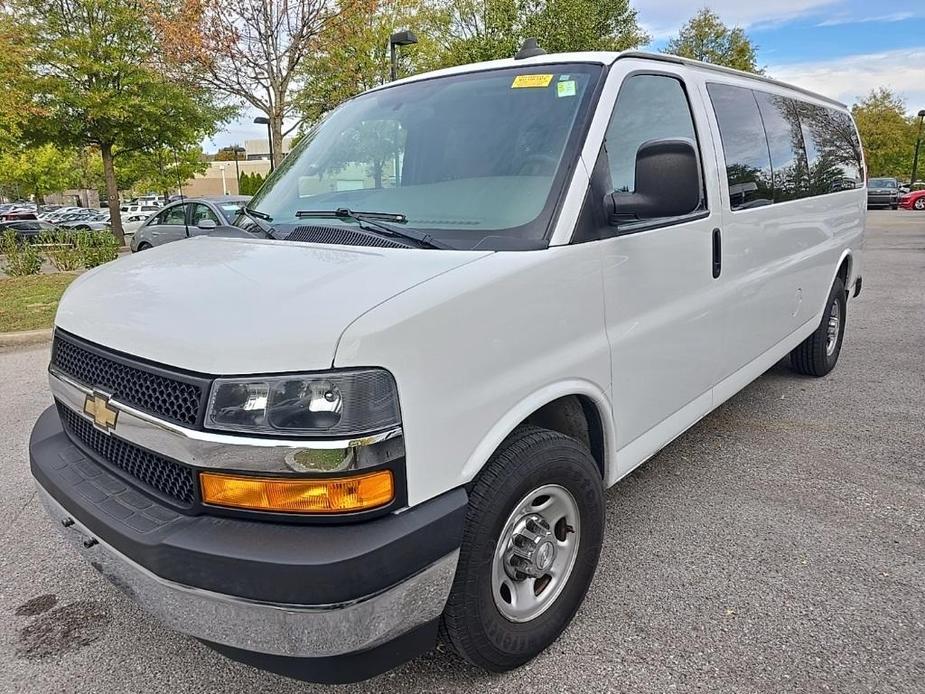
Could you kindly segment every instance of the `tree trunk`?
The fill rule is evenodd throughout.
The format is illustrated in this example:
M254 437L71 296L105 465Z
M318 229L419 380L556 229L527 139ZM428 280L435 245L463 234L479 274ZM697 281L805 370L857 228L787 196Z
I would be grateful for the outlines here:
M279 165L283 157L283 137L282 133L283 125L283 119L281 114L270 114L270 125L272 141L273 163L274 168Z
M100 146L110 217L111 230L121 248L124 244L124 235L121 218L120 205L118 190L113 163L112 144L107 143Z

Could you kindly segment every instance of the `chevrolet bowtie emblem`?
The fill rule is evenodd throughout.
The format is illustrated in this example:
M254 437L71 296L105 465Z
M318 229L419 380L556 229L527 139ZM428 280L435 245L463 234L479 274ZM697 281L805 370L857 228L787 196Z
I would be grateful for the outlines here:
M96 427L108 433L115 427L119 411L109 404L110 400L109 396L95 392L86 396L84 407L84 412L92 418Z

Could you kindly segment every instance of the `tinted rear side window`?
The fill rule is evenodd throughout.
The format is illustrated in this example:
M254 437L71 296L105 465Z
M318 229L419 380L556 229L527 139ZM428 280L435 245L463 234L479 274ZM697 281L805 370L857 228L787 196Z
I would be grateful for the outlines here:
M770 156L764 129L758 105L751 90L733 86L709 83L708 89L718 122L725 156L731 207L735 210L768 204L772 203L772 174Z
M809 103L800 103L801 124L808 157L810 195L818 195L863 187L862 150L852 120L847 113Z
M782 202L806 197L810 194L807 178L807 158L804 146L798 102L789 98L763 92L753 92L758 103L767 136L773 174L773 202Z

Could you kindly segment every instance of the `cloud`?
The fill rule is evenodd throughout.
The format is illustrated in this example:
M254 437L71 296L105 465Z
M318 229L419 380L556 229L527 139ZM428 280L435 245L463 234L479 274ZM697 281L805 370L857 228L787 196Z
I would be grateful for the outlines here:
M840 26L844 25L864 23L891 23L900 22L916 18L918 15L914 12L897 12L897 13L875 16L854 17L845 15L840 15L820 22L815 26L822 27Z
M663 39L677 32L678 28L705 6L717 13L725 24L746 27L782 23L799 17L817 13L819 10L841 4L844 0L762 0L758 2L750 2L743 0L650 0L635 3L639 13L640 22L655 40Z
M904 49L871 54L862 54L815 62L769 65L766 72L774 78L806 88L850 104L869 93L873 89L883 86L888 87L903 97L910 113L925 107L925 46L917 48Z

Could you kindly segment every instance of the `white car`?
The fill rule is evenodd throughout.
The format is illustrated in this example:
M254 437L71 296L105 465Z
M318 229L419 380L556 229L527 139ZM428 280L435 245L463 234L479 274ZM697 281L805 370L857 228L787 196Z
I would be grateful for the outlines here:
M158 211L162 208L159 205L146 203L145 204L133 203L128 204L123 204L120 208L121 213L123 216L132 214L145 213L150 214Z
M60 302L49 378L56 403L35 424L29 451L40 497L64 534L89 561L162 622L238 660L303 679L331 682L365 679L432 647L440 629L449 647L484 670L503 671L523 665L556 640L582 603L595 571L604 535L605 491L786 355L798 374L824 377L839 359L850 298L859 294L866 200L863 153L849 110L837 101L769 79L668 56L630 52L545 55L528 50L530 57L457 67L388 84L350 100L332 113L237 215L236 227L262 231L249 237L195 236L110 263L76 278Z
M126 245L130 245L133 238L137 231L153 213L148 212L136 213L123 214L121 218L124 237Z

